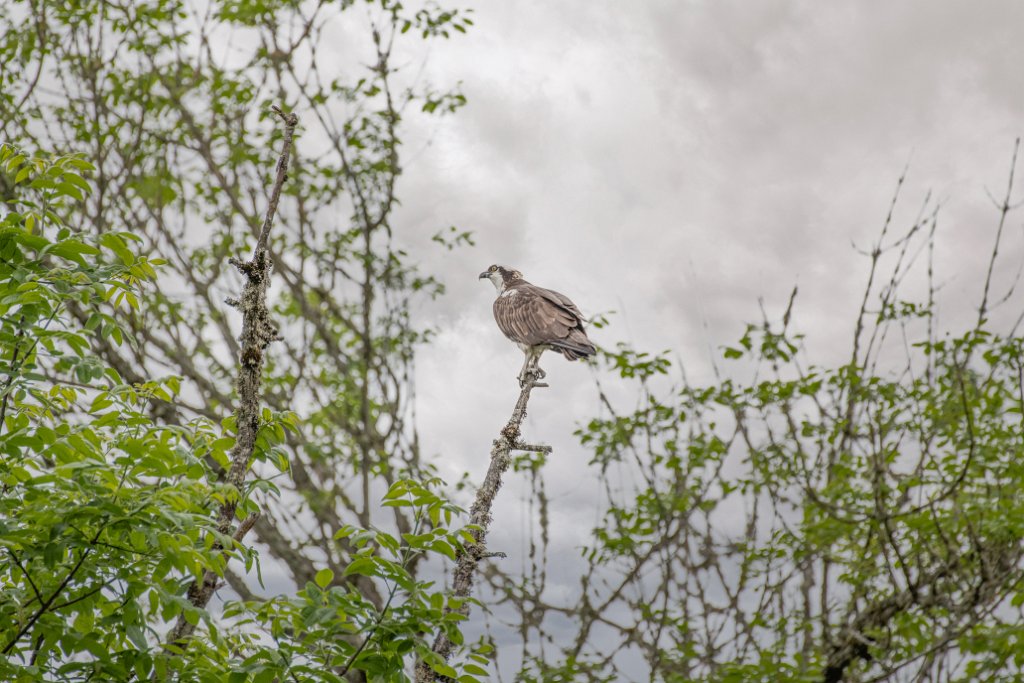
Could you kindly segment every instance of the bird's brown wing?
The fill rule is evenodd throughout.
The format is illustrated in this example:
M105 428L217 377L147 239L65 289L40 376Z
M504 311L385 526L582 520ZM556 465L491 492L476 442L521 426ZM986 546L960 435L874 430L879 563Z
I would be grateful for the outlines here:
M563 353L564 356L570 360L587 357L596 353L596 349L587 336L583 326L584 318L579 308L566 296L556 291L538 287L524 282L523 287L556 306L562 311L572 316L573 323L565 335L556 341L549 342L551 346Z
M519 286L510 289L497 297L493 305L494 317L499 327L506 337L518 343L533 346L543 344L562 344L578 324L576 316L562 305L558 305L536 291L540 289L532 286Z
M581 323L585 320L579 308L566 296L553 290L542 288L528 283L524 288L528 287L532 291L556 305L565 309L570 313Z

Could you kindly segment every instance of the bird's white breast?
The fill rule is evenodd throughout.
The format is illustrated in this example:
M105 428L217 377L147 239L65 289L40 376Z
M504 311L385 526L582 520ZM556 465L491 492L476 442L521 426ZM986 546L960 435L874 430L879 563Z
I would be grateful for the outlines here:
M514 296L518 294L518 291L515 289L508 289L498 296L503 297L509 297Z

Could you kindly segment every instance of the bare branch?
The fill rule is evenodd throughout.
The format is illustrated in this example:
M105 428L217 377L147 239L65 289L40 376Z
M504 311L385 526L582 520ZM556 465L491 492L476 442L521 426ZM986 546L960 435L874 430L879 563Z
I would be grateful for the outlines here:
M239 306L243 316L240 361L237 382L239 402L236 412L237 438L231 454L232 463L224 482L235 490L220 507L216 529L223 536L230 535L238 543L257 521L258 515L250 514L232 535L231 530L255 446L260 414L260 389L264 363L263 352L268 345L279 338L278 331L270 322L266 296L272 265L267 249L267 243L287 173L294 131L298 121L296 114L286 114L274 105L273 110L285 125L283 148L276 166L276 175L265 219L250 261L230 260L246 278ZM191 585L188 591L189 603L202 610L212 597L218 582L218 574L207 568L202 578ZM183 652L195 628L182 614L167 638L172 652ZM227 550L217 543L214 551Z
M476 527L469 532L474 541L463 549L458 556L453 576L452 592L454 597L464 600L471 595L476 567L481 560L498 555L486 550L486 535L492 520L491 511L495 497L502 484L502 476L511 463L510 454L512 450L521 450L550 453L552 448L545 446L533 446L522 443L520 436L520 431L531 392L536 386L547 386L536 383L538 378L535 372L523 384L516 405L508 422L494 441L491 451L490 465L470 511L470 524ZM453 650L453 642L442 632L438 632L431 650L447 662ZM420 661L416 668L416 683L429 683L439 678L426 661ZM466 616L469 612L469 602L465 600L458 611Z

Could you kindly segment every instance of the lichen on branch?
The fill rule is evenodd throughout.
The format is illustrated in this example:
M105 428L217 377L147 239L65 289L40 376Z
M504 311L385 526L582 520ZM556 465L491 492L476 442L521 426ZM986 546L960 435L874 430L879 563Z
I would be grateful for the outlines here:
M294 132L298 119L294 113L285 114L278 106L271 108L284 125L283 147L276 166L276 174L263 224L250 260L229 259L245 278L241 299L227 302L242 312L241 344L237 380L238 404L235 412L237 435L231 454L231 464L222 481L235 492L226 497L218 512L217 531L220 537L230 537L238 544L256 522L257 514L250 515L232 532L236 513L254 451L260 416L260 393L264 363L264 351L270 343L279 339L278 329L271 323L266 300L266 294L273 265L267 246L288 168ZM189 604L198 609L205 608L217 587L219 574L207 567L201 579L193 582L187 593ZM188 621L182 612L167 638L168 651L178 653L185 650L196 625ZM214 546L214 552L226 551L219 541Z

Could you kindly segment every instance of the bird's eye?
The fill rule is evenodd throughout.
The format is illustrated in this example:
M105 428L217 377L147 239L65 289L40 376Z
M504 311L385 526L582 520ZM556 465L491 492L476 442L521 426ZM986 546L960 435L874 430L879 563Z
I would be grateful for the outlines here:
M498 268L494 265L492 265L489 269L489 271L493 272Z

